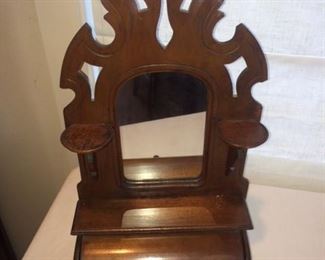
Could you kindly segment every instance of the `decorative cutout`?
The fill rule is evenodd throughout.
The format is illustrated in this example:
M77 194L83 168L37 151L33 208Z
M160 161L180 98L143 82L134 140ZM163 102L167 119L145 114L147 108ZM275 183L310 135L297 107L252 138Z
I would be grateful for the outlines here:
M96 37L96 41L101 44L103 45L107 45L111 44L114 40L114 36L112 35L113 36L108 36L104 35L106 36L97 35Z
M239 156L239 152L240 154L241 149L230 147L229 149L227 163L226 172L226 176L233 175L231 174L235 173L238 167L238 163L240 163Z
M227 69L231 79L232 83L233 97L238 97L237 88L237 82L240 75L247 67L247 65L245 61L241 56L239 59L230 64L226 64L225 66Z
M161 0L161 10L159 19L157 27L157 39L160 44L163 48L167 48L167 47L173 36L173 29L170 23L167 5L167 0Z
M142 12L147 10L148 8L148 7L145 1L143 0L134 0L137 6L139 12Z
M96 41L100 43L100 44L107 45L111 44L114 40L115 36L115 31L112 26L103 19L103 18L107 12L107 11L99 1L91 1L93 5L96 10L96 15L98 11L98 15L94 16L96 23L97 26L96 29Z
M83 1L85 6L85 16L87 23L92 29L92 36L99 44L106 45L110 44L114 39L115 32L111 25L104 20L103 17L107 12L103 6L100 2L101 1Z
M98 176L98 172L96 158L94 153L87 153L84 155L85 159L85 163L89 173L90 177L95 178L99 177Z
M213 28L212 34L215 41L219 42L226 42L234 38L236 26L239 23L234 24L235 18L227 16L226 18L222 19L215 24ZM219 11L221 17L224 17L224 11L227 7L227 1L226 3L220 6ZM232 15L231 13L230 16Z
M191 6L193 0L183 0L182 4L181 5L180 10L185 12L189 12L189 10Z
M88 78L88 80L90 91L90 95L91 101L95 102L95 92L96 84L99 74L102 69L102 67L95 66L87 63L84 63L84 64L81 70L82 70L82 72L86 74Z

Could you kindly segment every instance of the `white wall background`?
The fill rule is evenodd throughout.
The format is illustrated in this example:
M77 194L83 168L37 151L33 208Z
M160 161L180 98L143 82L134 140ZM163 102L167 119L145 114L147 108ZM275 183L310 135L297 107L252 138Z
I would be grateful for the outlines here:
M59 88L59 81L60 69L65 51L72 37L81 24L80 5L79 1L28 1L12 0L10 1L0 1L0 29L1 33L0 44L0 155L1 159L0 170L0 213L18 258L22 256L67 175L76 165L75 156L66 151L58 141L63 128L62 109L69 102L74 95L68 91L64 91Z

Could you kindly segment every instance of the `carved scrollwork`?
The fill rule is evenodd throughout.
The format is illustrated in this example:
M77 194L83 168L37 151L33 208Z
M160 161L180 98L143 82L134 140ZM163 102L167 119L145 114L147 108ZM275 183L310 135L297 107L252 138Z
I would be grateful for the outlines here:
M260 119L262 107L251 95L251 89L255 83L267 80L267 64L263 53L253 34L242 24L238 25L232 39L225 42L219 42L212 37L214 28L224 15L219 9L223 2L222 0L192 0L188 8L184 9L182 5L185 0L144 0L147 8L139 8L135 0L100 0L108 12L103 18L114 28L115 37L112 43L105 45L98 43L93 37L90 26L86 24L78 31L69 46L64 59L61 75L61 88L71 88L75 93L75 98L64 110L65 121L67 128L74 125L110 125L114 133L109 145L105 146L105 151L99 151L96 156L101 163L103 178L113 186L112 191L107 191L105 182L99 183L94 186L86 183L85 176L79 187L79 192L81 196L96 194L101 197L107 197L112 193L121 195L121 177L119 173L119 161L120 149L118 124L114 115L116 100L116 96L120 86L130 79L145 73L166 72L177 72L186 73L199 79L204 83L208 90L208 97L206 143L205 156L207 155L207 164L205 188L209 190L218 189L223 190L231 189L235 192L244 193L247 189L247 182L242 177L243 168L247 147L252 147L255 141L242 146L238 174L222 175L227 165L224 155L228 153L229 147L239 142L226 142L222 139L216 122L241 122L240 127L246 122L252 122L257 123ZM157 38L157 28L161 13L162 1L167 4L168 15L173 34L170 40L166 46L162 46ZM92 101L87 76L82 72L82 68L85 63L102 68L95 86L95 97ZM236 91L233 91L232 82L226 66L241 58L245 60L246 67L239 76L236 82ZM80 168L85 171L85 165ZM112 171L114 176L109 175Z
M112 43L108 45L102 45L93 39L91 28L86 24L81 28L72 41L66 54L62 69L61 88L70 88L76 93L76 97L66 109L66 114L73 113L78 105L90 93L81 88L90 88L85 75L80 72L84 63L102 67L107 71L108 64L115 64L126 63L122 66L125 71L138 67L165 64L180 64L207 72L208 74L219 73L220 75L216 80L219 87L219 95L231 96L231 82L224 65L234 62L241 57L245 60L247 67L238 78L236 86L239 101L233 102L233 105L241 106L246 102L247 109L251 109L254 104L257 110L261 110L259 104L251 97L251 89L254 84L266 80L267 76L267 67L265 58L259 44L247 28L242 24L237 26L234 37L226 42L219 42L213 38L213 29L224 15L219 9L223 2L222 0L192 0L188 10L182 10L183 0L166 0L170 23L173 30L173 36L168 45L162 48L156 37L158 23L161 12L162 0L143 0L146 4L146 8L139 10L135 0L100 0L108 12L104 18L115 29L115 37ZM208 68L212 63L216 64L214 72Z

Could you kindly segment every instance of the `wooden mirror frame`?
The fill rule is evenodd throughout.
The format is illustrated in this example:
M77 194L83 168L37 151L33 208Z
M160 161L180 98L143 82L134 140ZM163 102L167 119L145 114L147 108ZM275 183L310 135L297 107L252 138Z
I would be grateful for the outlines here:
M237 195L246 197L248 182L243 176L247 149L262 143L267 139L267 130L259 123L263 107L250 95L253 84L267 80L267 67L264 55L256 39L243 24L237 26L234 37L226 42L218 42L213 38L212 33L216 23L224 16L218 9L223 1L217 0L193 1L188 11L181 10L182 0L167 0L170 23L174 31L172 39L165 48L157 40L156 31L160 12L161 0L145 0L148 9L139 11L134 0L102 0L102 4L110 12L104 17L112 26L116 33L114 41L108 45L101 45L93 39L90 26L86 24L81 28L71 42L64 59L61 77L61 88L69 88L75 92L75 98L64 110L66 129L61 138L63 144L72 151L78 153L82 181L78 186L79 199L132 198L146 196L199 195L209 193ZM137 75L154 72L179 72L188 74L202 81L208 89L208 109L207 109L203 172L202 177L196 181L171 181L160 183L133 184L126 181L121 171L121 149L119 131L116 123L115 112L116 94L121 85ZM236 85L238 96L233 96L231 79L225 65L232 63L242 57L248 66L239 76ZM81 69L85 63L97 66L102 68L96 84L95 99L91 101L89 81Z
M189 183L193 185L201 182L204 163L204 157L205 143L207 110L209 101L207 93L208 89L202 81L186 73L172 72L160 72L158 73L146 73L131 79L121 86L122 93L118 92L115 108L116 106L115 122L119 129L121 156L122 158L120 168L123 175L122 180L131 185L158 185L174 183L180 185ZM178 135L177 143L183 143L177 147L170 145L166 147L162 144L158 144L158 148L147 140L143 141L144 133L147 132L146 136L155 136L153 142L160 138L170 144L172 139L166 138L165 134L160 135L160 133L169 129L164 129L164 122L172 120L184 118L183 116L190 116L199 113L204 113L203 120L193 127L203 126L202 136L198 135L185 139L181 137L185 131L190 130L183 124L174 127L172 133ZM133 128L135 123L141 129L139 138L137 140L138 145L134 145L138 151L142 150L141 144L145 142L145 146L149 144L155 149L149 152L145 150L145 155L141 153L132 154L130 158L125 158L125 152L132 146L124 141L124 147L122 144L123 135L121 133L121 127ZM139 108L133 104L126 109L118 106L122 103L130 102L130 97L123 93L123 87L134 94L133 98L138 96L134 93L148 88L149 96L157 101L158 105L154 104L152 100L148 101L145 96L141 98L142 102L150 102L150 104L146 109L150 110L150 116L143 118L145 111L140 115L133 113ZM195 144L203 150L192 151L188 154L188 150L184 149L187 142L191 142L195 138L199 139L201 144ZM185 110L184 106L188 106L187 101L183 100L182 95L192 98L196 102L202 102L202 107L198 108L194 106ZM143 82L133 85L137 79L142 79L143 76L150 78L150 85L143 84ZM148 132L148 127L157 126L157 122L159 125L159 134L154 132L152 133ZM129 122L119 125L118 122L123 118L127 118L130 116L134 118ZM161 96L161 92L170 97L171 92L173 95L171 103ZM149 173L144 168L150 169L150 174L151 178L140 178ZM202 96L198 96L190 90L202 91ZM180 153L174 151L170 151L175 148L184 150ZM169 111L173 105L177 107L173 111ZM163 76L164 82L159 81ZM192 83L191 90L187 89ZM153 112L156 108L159 112ZM130 133L124 135L126 138ZM176 141L175 136L172 141ZM164 147L161 151L161 145ZM129 178L127 177L126 168ZM119 113L123 110L123 114Z
M119 172L121 176L123 183L127 185L127 188L138 190L143 188L145 189L149 188L169 191L170 187L171 189L177 188L183 189L187 187L187 189L196 188L202 186L206 178L207 172L207 160L208 156L207 155L209 147L210 126L208 118L210 117L211 111L213 104L212 95L208 94L211 90L208 86L208 81L198 72L190 71L186 70L189 69L184 66L176 65L160 65L156 67L150 66L145 66L141 68L141 72L135 72L131 77L119 84L118 89L131 79L143 75L144 70L146 73L177 72L189 75L195 78L200 80L207 89L207 107L205 125L204 147L203 152L202 169L202 173L197 177L193 179L171 180L163 180L151 181L139 182L135 183L126 179L123 173L123 167L121 146L120 135L119 127L116 127L117 142L116 147L118 151L119 158ZM117 120L115 116L114 124L117 124Z

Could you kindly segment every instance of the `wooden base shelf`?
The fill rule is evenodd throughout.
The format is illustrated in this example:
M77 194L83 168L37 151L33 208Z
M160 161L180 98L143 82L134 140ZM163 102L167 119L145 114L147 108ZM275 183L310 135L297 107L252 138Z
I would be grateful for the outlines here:
M246 204L244 199L238 197L216 196L208 195L210 196L196 196L169 198L163 198L123 199L99 201L98 200L88 201L79 201L77 207L72 230L72 235L134 234L145 233L166 232L205 231L243 230L252 229L252 225Z

